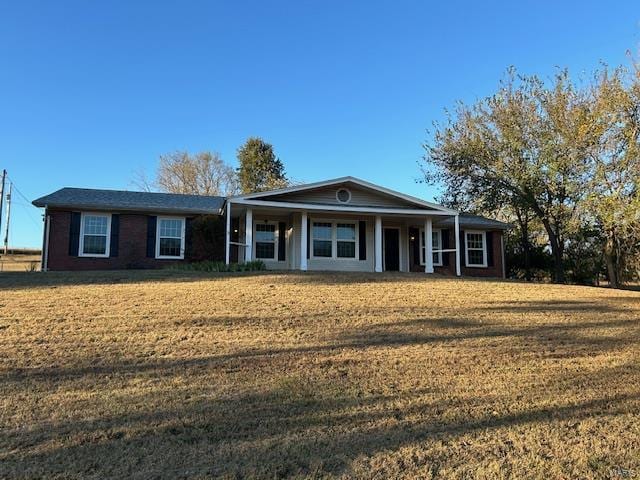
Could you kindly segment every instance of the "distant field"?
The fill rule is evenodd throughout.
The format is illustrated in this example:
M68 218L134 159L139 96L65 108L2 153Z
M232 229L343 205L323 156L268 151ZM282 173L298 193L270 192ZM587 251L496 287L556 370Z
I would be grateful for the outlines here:
M41 258L39 254L36 255L32 254L22 255L24 254L12 254L4 255L0 254L0 272L20 272L31 271L40 269L40 262Z
M75 274L0 273L0 478L235 478L332 477L353 478L621 478L640 475L640 292L578 287L424 277L420 274L301 274L207 275L176 272L116 272Z

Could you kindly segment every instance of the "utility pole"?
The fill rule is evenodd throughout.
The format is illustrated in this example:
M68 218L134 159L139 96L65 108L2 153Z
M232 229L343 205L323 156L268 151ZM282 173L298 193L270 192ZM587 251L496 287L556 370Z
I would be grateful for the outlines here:
M4 242L4 255L6 256L8 252L9 230L10 223L11 203L12 184L10 181L9 187L9 191L6 197L7 201L7 207L6 226Z
M0 232L1 230L2 218L2 214L4 195L5 184L6 174L7 174L6 169L3 169L2 174L2 178L0 188Z

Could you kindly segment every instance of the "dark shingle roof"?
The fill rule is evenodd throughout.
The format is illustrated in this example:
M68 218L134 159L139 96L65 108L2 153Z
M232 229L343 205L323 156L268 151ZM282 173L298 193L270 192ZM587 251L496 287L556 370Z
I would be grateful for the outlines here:
M55 192L37 199L32 202L36 207L54 207L98 209L120 211L138 211L167 213L218 214L223 205L226 197L160 193L76 188L65 187Z
M489 229L497 229L506 230L511 228L510 224L477 215L461 213L459 216L459 222L461 227L469 227ZM447 218L436 223L437 226L448 227L454 227L454 217L447 217Z

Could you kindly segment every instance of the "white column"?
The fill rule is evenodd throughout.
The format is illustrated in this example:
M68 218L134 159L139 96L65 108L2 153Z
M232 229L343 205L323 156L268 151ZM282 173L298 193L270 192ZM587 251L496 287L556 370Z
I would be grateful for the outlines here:
M307 212L302 212L301 219L301 230L300 263L300 271L307 271L307 250L308 238L307 240L308 232L308 221Z
M245 262L249 262L252 261L253 230L253 222L252 209L247 208L246 212L245 221Z
M460 249L460 234L459 219L459 215L456 214L454 218L455 230L454 228L455 240L455 247L456 275L459 276L461 275Z
M48 258L49 248L50 226L50 216L47 211L49 210L45 206L45 221L44 238L42 254L41 265L41 272L48 272Z
M374 239L375 261L375 272L383 272L382 259L383 258L382 251L382 221L381 216L375 216L375 232Z
M231 225L231 202L227 201L226 216L226 223L225 246L225 264L229 265L230 261L230 247Z
M434 273L433 261L432 224L432 220L429 216L425 220L425 225L424 229L425 235L425 273Z

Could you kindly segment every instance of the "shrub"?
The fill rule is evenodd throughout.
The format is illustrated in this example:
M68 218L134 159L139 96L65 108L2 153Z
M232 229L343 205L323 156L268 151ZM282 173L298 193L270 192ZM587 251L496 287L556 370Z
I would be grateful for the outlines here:
M205 261L171 265L168 268L172 270L208 272L238 272L261 271L266 270L266 266L263 261L259 260L241 263L231 263L227 266L224 262L214 261Z
M193 262L214 261L220 262L224 259L225 245L225 235L226 225L224 217L215 215L202 215L196 217L189 221L189 232L187 235L187 250L186 254L187 259Z
M26 265L25 271L30 272L35 272L39 270L39 262L37 261L30 261L27 266Z

